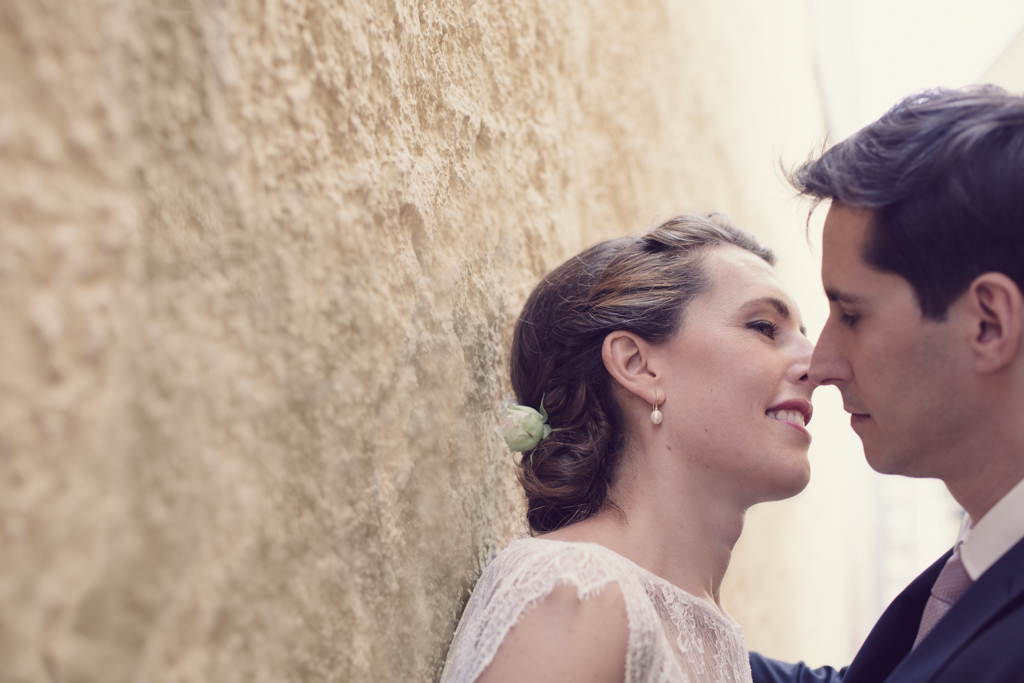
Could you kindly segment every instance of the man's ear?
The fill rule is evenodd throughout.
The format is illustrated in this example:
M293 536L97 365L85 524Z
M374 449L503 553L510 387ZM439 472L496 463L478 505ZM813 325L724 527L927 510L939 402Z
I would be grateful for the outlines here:
M651 345L644 339L632 333L624 331L615 331L608 334L604 340L602 348L602 356L605 366L609 373L624 389L640 398L646 403L653 404L664 396L657 394L657 375L650 365L650 353Z
M965 295L973 328L971 342L976 371L985 374L995 372L1005 367L1015 358L1021 341L1024 298L1015 282L1003 273L989 272L978 276L970 285Z

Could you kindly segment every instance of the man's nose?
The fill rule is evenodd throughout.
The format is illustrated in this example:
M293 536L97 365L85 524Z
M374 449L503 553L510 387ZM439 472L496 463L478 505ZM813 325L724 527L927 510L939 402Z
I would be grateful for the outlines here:
M845 346L830 319L826 324L814 348L808 373L810 380L816 385L839 385L850 380L852 376L850 365L847 356Z

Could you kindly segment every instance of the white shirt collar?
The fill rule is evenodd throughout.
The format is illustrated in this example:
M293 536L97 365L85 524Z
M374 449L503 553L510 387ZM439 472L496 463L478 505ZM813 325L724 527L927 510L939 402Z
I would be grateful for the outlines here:
M976 580L1008 551L1024 538L1024 480L1021 480L975 524L966 513L958 538L963 565L972 580Z

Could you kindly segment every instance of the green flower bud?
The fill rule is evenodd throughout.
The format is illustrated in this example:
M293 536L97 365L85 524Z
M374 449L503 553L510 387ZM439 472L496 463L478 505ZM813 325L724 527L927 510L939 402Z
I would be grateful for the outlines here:
M529 407L518 404L509 396L501 403L499 413L500 427L505 440L511 450L517 452L526 452L535 448L540 440L548 436L552 431L551 427L546 424L547 415L543 408L543 399L540 412Z

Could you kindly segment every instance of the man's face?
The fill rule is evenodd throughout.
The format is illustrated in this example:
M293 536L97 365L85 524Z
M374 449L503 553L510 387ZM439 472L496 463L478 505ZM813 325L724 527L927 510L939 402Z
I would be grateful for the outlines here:
M956 459L950 457L966 425L963 388L969 380L954 325L924 318L910 283L898 275L877 270L862 260L873 212L833 203L826 219L823 240L822 282L830 302L830 314L813 354L809 375L816 384L833 384L842 392L845 409L851 413L851 425L862 440L868 462L878 472L912 476L945 478Z

